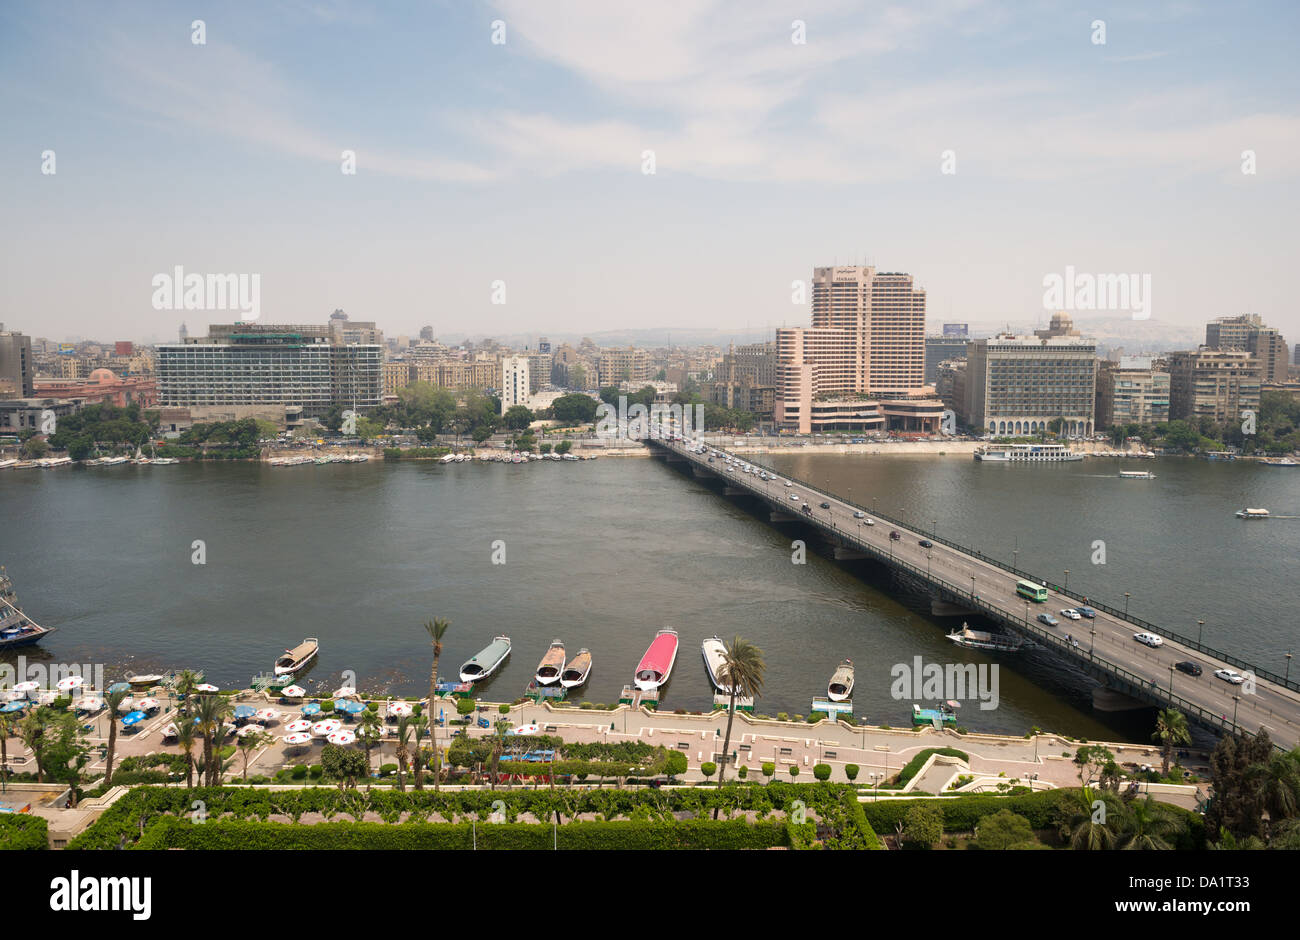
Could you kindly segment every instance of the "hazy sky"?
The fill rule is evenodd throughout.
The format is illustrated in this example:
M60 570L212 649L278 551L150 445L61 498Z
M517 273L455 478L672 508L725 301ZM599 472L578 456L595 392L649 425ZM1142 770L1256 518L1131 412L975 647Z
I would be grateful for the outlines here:
M247 3L9 3L0 8L0 322L33 335L169 340L183 319L194 333L230 314L153 309L151 278L180 264L189 272L260 274L262 322L321 322L338 306L397 335L431 323L438 333L539 333L641 326L744 328L807 323L807 309L791 302L791 283L821 264L864 262L912 273L929 292L931 321L1043 318L1046 274L1150 274L1152 317L1185 324L1252 311L1300 342L1300 316L1285 272L1295 270L1300 139L1296 4L938 2L530 0L356 4L259 0ZM343 150L356 151L356 175L341 172ZM506 304L492 304L492 281L506 281ZM206 44L193 43L192 20L204 20ZM42 174L43 152L53 150L57 173ZM1256 174L1241 172L1245 150L1255 151ZM504 21L505 44L493 44L493 21ZM953 151L956 173L943 174L944 151ZM645 151L654 151L655 174L642 172Z

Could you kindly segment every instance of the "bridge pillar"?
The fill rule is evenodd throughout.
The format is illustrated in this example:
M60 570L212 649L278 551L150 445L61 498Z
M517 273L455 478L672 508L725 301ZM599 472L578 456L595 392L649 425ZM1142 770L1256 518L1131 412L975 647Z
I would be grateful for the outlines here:
M1150 703L1142 702L1116 690L1105 686L1098 686L1092 690L1093 708L1103 712L1118 712L1149 708L1153 707Z

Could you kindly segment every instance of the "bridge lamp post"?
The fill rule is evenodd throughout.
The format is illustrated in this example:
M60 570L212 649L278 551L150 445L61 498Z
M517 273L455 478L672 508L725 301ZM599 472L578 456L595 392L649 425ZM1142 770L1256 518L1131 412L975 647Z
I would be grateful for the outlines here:
M1064 583L1063 587L1065 593L1068 593L1068 584L1069 570L1065 568L1064 573Z
M1025 603L1025 616L1024 618L1026 626L1028 626L1030 609L1029 611L1030 604L1027 598L1024 603Z
M1130 592L1125 592L1125 605L1124 616L1127 621L1128 618L1128 608L1130 596Z
M873 496L873 515L876 514L877 504L878 500L878 496Z
M1013 551L1013 571L1018 570L1018 548Z
M975 588L975 581L976 579L974 574L970 575L972 586L971 590L972 598L974 598Z
M1286 661L1286 670L1285 675L1284 682L1289 682L1289 670L1292 657L1292 652L1288 651L1285 655Z
M1204 620L1198 620L1198 645L1201 645L1202 641L1203 634Z
M929 577L931 574L931 569L932 551L927 550L927 576Z
M937 520L932 520L932 538L937 537Z
M1095 646L1095 638L1096 632L1095 627L1090 627L1090 633L1091 637L1090 642L1090 659L1093 655L1093 653Z
M1236 693L1233 696L1234 705L1233 718L1233 733L1237 734L1237 708L1240 698Z
M1174 678L1174 666L1172 663L1170 666L1170 672L1169 693L1172 705L1172 701L1173 695L1172 686Z

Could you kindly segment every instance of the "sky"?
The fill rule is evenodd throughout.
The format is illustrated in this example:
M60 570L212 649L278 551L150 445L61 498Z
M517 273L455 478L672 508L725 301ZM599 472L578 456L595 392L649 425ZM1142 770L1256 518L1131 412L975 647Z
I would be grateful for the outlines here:
M1223 314L1256 313L1300 343L1300 316L1286 271L1295 268L1300 145L1296 4L986 2L930 0L885 4L816 0L521 0L358 4L319 0L250 2L3 4L0 13L0 323L35 336L163 341L238 317L224 311L158 309L154 277L166 273L259 275L261 322L322 322L338 307L397 336L430 324L438 334L543 334L643 327L753 329L808 323L808 304L791 289L818 265L866 263L911 274L928 293L929 321L1048 320L1044 278L1076 274L1149 276L1151 320L1191 327Z

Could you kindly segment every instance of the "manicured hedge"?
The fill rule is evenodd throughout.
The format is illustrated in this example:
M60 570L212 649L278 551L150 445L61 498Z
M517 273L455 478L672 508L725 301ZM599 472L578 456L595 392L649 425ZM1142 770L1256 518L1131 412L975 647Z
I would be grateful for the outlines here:
M652 821L574 822L559 826L511 823L390 825L364 822L340 822L298 826L235 820L208 821L199 825L170 815L150 824L136 849L271 850L351 849L498 850L600 850L763 849L791 844L786 825L776 822L689 820L674 822Z
M2 814L0 818L0 850L43 850L48 848L48 823L43 817L26 814Z
M955 748L928 748L918 752L900 772L896 778L891 784L903 787L920 771L922 767L932 754L955 757L965 761L969 760L967 753L956 749Z

